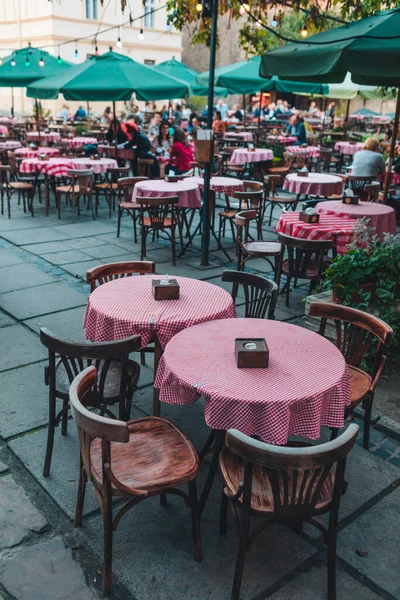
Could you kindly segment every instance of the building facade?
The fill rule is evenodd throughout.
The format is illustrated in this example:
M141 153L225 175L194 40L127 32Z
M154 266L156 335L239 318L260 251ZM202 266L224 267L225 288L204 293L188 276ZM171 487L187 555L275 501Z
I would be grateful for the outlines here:
M131 0L128 4L134 21L132 25L128 23L121 27L104 33L99 32L110 27L129 21L129 12L128 8L121 12L120 0L105 1L102 7L99 0L0 0L0 57L10 54L10 50L26 47L30 41L33 47L43 48L52 54L72 63L82 62L89 56L95 53L96 42L99 54L107 52L110 46L116 51L126 55L139 62L152 65L168 60L175 56L176 60L181 60L182 46L182 34L167 25L166 9L154 0L145 0L145 7L142 0ZM25 89L14 89L14 101L15 111L27 114L32 113L32 100L26 97ZM7 88L0 88L0 108L3 112L11 106L12 92ZM42 104L54 113L58 111L65 100L60 96L57 101L47 101ZM101 113L106 103L91 103L93 110ZM75 44L71 43L63 45L63 43L76 38L88 38ZM72 111L77 107L79 103L69 102ZM123 43L122 47L117 47L118 35ZM160 7L156 12L149 12Z

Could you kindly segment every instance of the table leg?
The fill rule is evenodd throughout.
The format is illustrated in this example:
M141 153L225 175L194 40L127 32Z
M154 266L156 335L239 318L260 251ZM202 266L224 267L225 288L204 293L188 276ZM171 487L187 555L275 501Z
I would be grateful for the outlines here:
M155 380L157 372L159 361L163 353L163 351L159 342L157 335L155 333L154 338L155 347L154 350L154 380ZM159 397L160 391L153 386L153 416L160 416L160 402Z
M48 176L45 170L44 177L44 192L45 208L45 212L46 216L49 216L49 185Z
M205 506L214 481L218 466L218 461L220 453L224 445L226 432L225 430L216 430L214 445L214 451L208 475L203 489L200 497L199 504L199 512L201 516Z

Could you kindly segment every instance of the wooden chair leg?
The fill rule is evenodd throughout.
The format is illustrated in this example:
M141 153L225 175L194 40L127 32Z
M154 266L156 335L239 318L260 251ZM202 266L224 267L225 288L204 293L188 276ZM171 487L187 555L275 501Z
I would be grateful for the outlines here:
M222 490L221 501L220 512L220 516L219 531L220 535L224 535L226 532L227 519L228 507L228 499L225 493L224 492L224 485L223 483Z
M103 518L104 535L103 562L103 595L107 596L111 593L112 575L112 537L113 533L112 528L112 512L111 489L109 491L105 490L103 497L103 508L102 512Z
M289 307L290 288L290 284L291 278L287 277L286 284L286 291L285 306Z
M50 472L51 463L54 440L55 423L56 413L56 400L55 396L49 396L49 418L47 439L47 443L45 459L43 474L43 477L48 477Z
M239 548L238 551L236 564L231 596L231 600L240 600L240 593L242 580L245 561L249 528L250 516L250 507L245 508L244 503L243 504L241 519Z
M80 457L80 475L79 479L77 500L76 507L74 523L74 527L82 527L82 521L84 505L86 485L87 480L85 471L83 465L82 457Z
M175 227L173 226L171 230L171 236L172 256L172 260L173 266L176 266L176 251L175 232Z
M337 515L333 515L331 510L330 517L330 521L328 535L327 565L328 587L328 600L336 600L336 556L337 534Z
M147 233L144 227L142 227L141 230L141 260L143 260L146 255L146 239Z
M117 237L120 237L121 218L122 217L123 209L120 207L119 206L118 212L117 229Z
M68 408L69 404L68 399L64 399L63 402L63 407L62 422L61 433L64 437L67 433L68 419Z
M364 449L369 450L370 427L371 419L373 396L372 396L366 400L364 405L365 407L364 425L363 438L363 445Z
M193 537L193 556L195 561L200 562L202 559L202 548L200 526L200 518L196 484L196 480L193 480L188 483L190 504L191 508L191 514Z

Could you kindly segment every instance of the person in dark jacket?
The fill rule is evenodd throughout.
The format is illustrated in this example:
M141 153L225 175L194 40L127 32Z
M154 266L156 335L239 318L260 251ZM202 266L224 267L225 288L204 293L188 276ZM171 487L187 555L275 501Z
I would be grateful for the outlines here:
M151 177L160 177L160 170L157 158L151 151L151 143L148 137L139 131L139 127L130 121L125 124L127 132L132 136L131 146L136 148L136 158L148 159L153 161L153 165L151 171ZM134 161L134 172L137 173L137 161Z
M297 138L297 139L294 145L300 145L308 143L306 137L306 132L303 119L296 114L292 119L291 125L289 129L289 134Z
M116 140L118 144L122 144L128 142L128 138L126 134L123 130L120 123L117 119L113 119L107 132L106 136L106 140L111 144L115 144Z

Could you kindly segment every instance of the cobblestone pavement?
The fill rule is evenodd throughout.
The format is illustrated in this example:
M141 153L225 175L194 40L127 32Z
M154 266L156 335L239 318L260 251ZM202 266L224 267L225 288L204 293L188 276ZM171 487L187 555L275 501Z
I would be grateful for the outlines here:
M88 600L100 597L101 584L102 522L94 494L88 490L83 529L73 529L79 458L79 448L75 424L70 420L66 437L57 430L51 475L46 480L42 478L47 418L47 390L42 377L47 354L38 339L40 325L62 336L83 340L82 320L89 292L85 279L86 269L105 262L139 259L139 246L133 243L130 219L124 219L120 238L116 238L116 218L109 219L103 206L95 222L84 213L72 225L67 208L59 222L53 204L48 219L39 204L33 219L13 204L11 221L0 216L0 490L0 600ZM114 538L114 570L113 597L118 600L228 600L238 544L230 521L226 537L217 534L221 483L217 478L202 519L204 562L195 564L191 557L191 527L188 513L179 498L170 500L165 509L154 498L136 507L123 518ZM399 537L400 434L390 414L382 413L380 400L385 394L385 379L375 402L375 424L371 436L371 453L365 452L359 443L349 457L347 475L349 486L341 506L338 546L338 600L400 599ZM247 557L242 593L243 600L322 600L326 598L326 555L320 533L306 526L300 535L277 524L259 536ZM233 265L234 250L231 238L222 240L233 261L229 262L213 245L209 268L200 268L198 240L172 268L169 243L159 240L149 243L148 258L156 262L157 272L196 277L219 285L222 268ZM190 407L163 406L163 415L174 420L199 449L207 436L201 401ZM139 389L134 399L132 419L151 412L152 372L149 362L142 370ZM276 318L303 325L305 287L299 286L291 295L290 310L279 300ZM250 267L256 272L265 272L265 263L255 260ZM201 479L207 471L207 461L202 464ZM265 239L273 228L266 228Z

